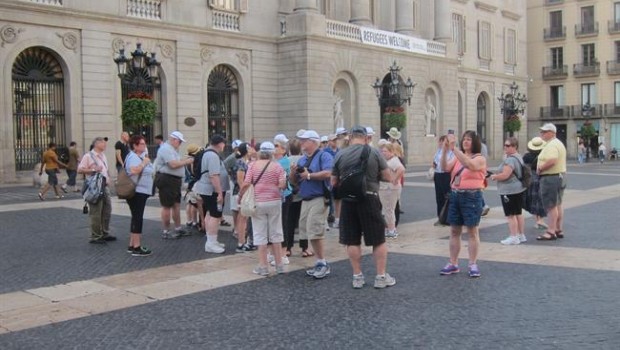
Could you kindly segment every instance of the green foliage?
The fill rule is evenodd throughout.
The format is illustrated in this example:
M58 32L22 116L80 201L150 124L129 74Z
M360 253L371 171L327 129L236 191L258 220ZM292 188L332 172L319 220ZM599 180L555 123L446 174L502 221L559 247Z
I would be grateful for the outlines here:
M504 131L507 132L515 132L519 131L521 127L521 123L520 118L516 115L514 115L507 118L504 123Z
M146 98L135 97L127 99L123 104L121 118L125 126L136 128L146 125L150 125L157 111L157 104L149 96L145 94Z
M389 129L390 128L395 127L400 130L406 127L406 115L403 107L388 107L383 115L383 122L385 127Z
M580 131L581 137L584 139L588 140L595 136L596 136L596 130L592 124L593 123L587 122L585 122Z

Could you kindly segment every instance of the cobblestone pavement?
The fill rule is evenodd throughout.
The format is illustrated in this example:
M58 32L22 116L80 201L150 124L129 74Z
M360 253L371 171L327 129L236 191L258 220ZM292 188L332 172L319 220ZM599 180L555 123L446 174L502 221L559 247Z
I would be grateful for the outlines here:
M399 283L386 290L373 290L374 267L367 248L363 264L367 285L360 291L350 287L350 268L343 248L337 244L337 230L332 229L327 236L328 258L333 262L331 276L318 282L305 276L304 269L314 263L294 252L287 274L262 279L250 272L256 261L255 253L235 254L230 228L222 228L219 238L227 244L226 255L204 254L204 238L196 235L172 241L160 240L157 201L151 198L145 217L145 242L155 253L147 258L134 258L125 253L129 220L126 204L114 199L112 231L120 240L103 246L88 245L87 216L81 213L82 201L74 193L61 200L38 201L33 187L0 187L0 219L2 223L0 253L0 349L130 349L142 347L158 349L251 348L311 349L403 348L616 349L620 341L620 333L617 294L620 265L617 219L620 202L620 163L571 165L566 202L566 238L555 242L537 242L532 218L526 219L528 243L510 248L497 243L508 232L496 190L492 187L485 192L486 201L494 208L481 224L481 279L468 279L465 271L455 276L438 276L438 270L447 260L447 228L433 227L435 207L432 184L424 179L425 167L409 167L403 197L403 214L399 238L390 242L389 270ZM466 260L461 260L462 270L466 269Z

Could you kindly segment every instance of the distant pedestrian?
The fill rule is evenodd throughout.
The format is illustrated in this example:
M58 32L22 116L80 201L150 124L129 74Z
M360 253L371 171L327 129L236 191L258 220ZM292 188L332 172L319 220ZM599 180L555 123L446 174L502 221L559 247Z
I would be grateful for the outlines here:
M266 141L260 144L257 160L249 165L247 173L239 194L241 201L250 184L254 184L256 207L256 213L251 217L253 232L253 242L258 248L259 261L257 267L252 271L256 274L263 276L269 275L267 252L269 243L271 243L277 274L285 273L282 258L282 249L281 244L284 240L282 226L282 203L281 190L286 187L286 180L285 171L277 161L273 161L273 155L275 148L272 142Z
M363 235L365 246L372 246L376 269L376 275L374 282L374 288L383 288L395 285L397 281L387 273L386 268L388 250L385 241L385 223L382 217L381 202L379 198L379 181L393 181L392 172L383 156L374 148L368 145L367 133L365 127L352 127L350 134L350 145L338 153L334 162L331 179L332 185L336 187L342 182L343 176L358 166L364 153L368 155L365 174L366 184L366 195L358 201L354 202L343 199L341 211L341 226L339 234L339 243L345 245L353 271L352 286L356 289L362 288L365 284L365 279L361 267L361 240Z
M434 167L433 178L435 191L436 207L436 212L438 220L434 223L434 226L443 226L439 220L442 209L450 193L450 172L445 170L441 166L441 158L444 151L444 144L448 136L444 135L439 138L437 150L433 159L432 167ZM448 149L447 161L452 161L454 155L452 151Z
M130 237L128 251L133 256L147 256L151 254L151 250L143 246L141 242L141 237L143 229L143 217L147 199L152 193L154 169L149 157L146 141L144 137L139 135L133 135L129 143L131 150L125 160L125 167L124 169L136 185L136 194L131 198L126 200L131 212Z
M449 263L440 271L440 275L449 275L460 272L458 261L461 245L461 236L465 225L468 235L469 271L469 276L473 278L480 277L481 273L477 264L480 241L478 228L482 211L482 191L487 169L486 158L481 155L481 143L480 138L476 131L468 130L462 136L459 147L455 147L457 141L454 134L448 134L445 142L441 160L441 168L451 172L451 193L449 203L448 221L451 225L450 229L451 233L449 242L450 258ZM456 156L449 162L447 156L450 150Z
M69 148L69 158L67 163L66 170L68 178L67 182L61 187L65 193L69 191L80 192L76 184L77 170L78 162L79 164L81 158L76 146L76 142L72 141Z
M194 158L188 156L182 159L179 150L180 145L185 141L183 134L178 131L173 131L169 136L167 142L160 146L155 163L155 168L156 174L154 182L155 186L159 191L159 197L161 208L162 233L161 236L164 239L180 237L184 232L181 222L180 209L182 183L185 171L184 167L192 163ZM175 227L171 230L171 218L174 223Z
M524 163L529 166L532 172L532 176L530 184L526 192L526 196L524 204L524 209L534 216L536 221L535 224L535 228L542 230L546 230L547 226L544 221L546 214L545 208L542 203L542 199L540 193L540 178L536 173L538 160L538 156L545 144L544 140L538 136L531 139L527 144L528 152L523 157Z
M578 162L579 164L583 164L585 161L586 157L586 153L587 151L585 146L583 140L580 140L578 144Z
M540 129L540 133L541 137L546 143L538 157L538 164L537 173L540 177L540 189L543 205L547 211L548 221L548 230L542 235L537 237L537 240L545 241L554 240L558 238L564 238L563 227L563 221L564 213L562 204L563 200L564 191L566 187L566 149L564 145L556 136L557 129L555 125L551 123L546 123Z
M607 155L607 150L604 144L601 142L600 144L599 142L598 154L599 160L601 164L603 164Z
M89 243L98 244L106 243L108 241L116 241L116 237L110 234L110 223L112 210L110 192L108 186L110 182L110 176L108 162L104 152L107 146L107 141L101 137L96 137L92 143L93 147L89 153L84 155L78 167L78 173L86 175L87 177L92 176L98 173L103 176L103 195L96 204L89 204L89 212L91 237Z
M59 187L57 175L60 171L60 166L66 167L66 164L60 161L56 152L56 143L52 142L48 144L47 150L43 153L39 176L41 176L44 169L48 177L48 182L44 186L42 190L38 194L38 196L41 201L45 200L45 196L47 192L50 188L53 188L57 199L63 198L59 191Z
M388 238L397 238L398 234L396 230L396 217L395 213L396 205L400 199L402 188L401 180L404 174L405 168L399 159L395 154L394 146L391 142L383 145L379 148L383 157L386 161L391 176L389 181L380 181L379 195L382 206L382 212L387 224L385 236Z
M527 241L525 234L524 223L524 218L522 214L522 208L524 200L524 193L527 189L523 187L522 183L520 179L524 176L522 169L523 160L518 151L518 139L515 137L508 137L504 142L504 149L505 157L503 161L499 166L496 174L491 175L490 180L497 181L498 193L500 196L504 212L508 222L509 233L509 237L501 241L501 244L508 245L517 245Z
M302 198L299 192L299 184L288 181L291 185L293 193L286 224L284 226L284 230L287 253L291 252L294 245L294 237L295 233L299 228L299 223L301 210ZM292 168L296 165L301 157L301 147L299 139L295 138L289 142L289 160ZM307 239L303 239L299 236L299 246L302 251L301 254L302 257L310 257L315 254L309 248Z
M121 132L120 140L116 142L114 147L115 149L116 167L117 173L124 167L124 163L125 159L129 152L129 141L130 137L128 132Z

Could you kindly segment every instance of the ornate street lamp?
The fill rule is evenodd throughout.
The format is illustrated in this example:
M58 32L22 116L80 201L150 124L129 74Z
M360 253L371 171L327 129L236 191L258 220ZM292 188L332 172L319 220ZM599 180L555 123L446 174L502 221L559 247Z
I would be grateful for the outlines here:
M132 68L135 71L139 71L147 67L150 78L154 80L158 78L158 70L161 63L157 61L155 53L148 53L143 51L141 47L141 43L137 43L136 48L131 54L131 58L128 58L125 54L125 48L119 49L119 53L116 58L113 59L117 65L119 78L122 80L127 76L127 68L130 63Z
M504 94L503 91L498 99L502 113L504 124L504 131L509 132L509 136L513 136L515 131L519 131L521 126L521 122L519 118L519 115L524 113L526 107L527 101L526 95L518 91L520 87L513 81L509 88L510 89L509 93Z
M396 61L389 67L391 80L387 82L382 82L377 76L375 83L371 85L375 91L375 93L380 105L386 105L389 107L400 107L406 102L410 105L411 98L413 94L413 90L416 85L409 77L405 83L401 82L399 78L399 73L401 68L397 66ZM387 90L387 97L384 93L384 90Z

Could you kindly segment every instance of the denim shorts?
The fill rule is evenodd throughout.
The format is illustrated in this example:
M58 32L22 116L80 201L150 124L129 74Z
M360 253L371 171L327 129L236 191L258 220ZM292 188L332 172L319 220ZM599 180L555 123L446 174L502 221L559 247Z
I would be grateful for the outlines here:
M450 200L447 220L450 225L473 227L478 226L480 221L482 210L482 194L481 190L473 191L458 192L453 190L450 193Z

